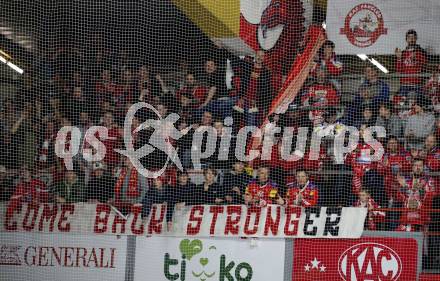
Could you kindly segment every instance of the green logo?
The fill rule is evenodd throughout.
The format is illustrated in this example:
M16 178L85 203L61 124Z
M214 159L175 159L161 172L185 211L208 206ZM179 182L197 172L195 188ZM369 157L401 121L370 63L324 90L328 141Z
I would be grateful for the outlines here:
M205 251L201 240L197 239L192 240L184 239L179 243L179 248L181 256L181 260L172 258L168 252L164 256L164 275L167 280L174 281L185 281L187 276L187 271L191 271L188 280L211 281L217 280L224 281L252 281L253 270L249 263L244 262L238 263L231 261L227 262L226 256L218 251L216 247L212 245ZM191 259L196 256L200 257L197 259ZM218 279L214 278L218 275Z

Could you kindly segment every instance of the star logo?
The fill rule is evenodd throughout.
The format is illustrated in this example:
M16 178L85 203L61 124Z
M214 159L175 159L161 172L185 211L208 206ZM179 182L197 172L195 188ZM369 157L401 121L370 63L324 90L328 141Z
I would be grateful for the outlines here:
M306 272L309 272L310 271L310 267L309 264L306 264L304 267Z
M319 266L320 261L318 261L316 257L315 257L313 261L311 261L312 267L312 269L316 269L314 268L318 269L318 264Z

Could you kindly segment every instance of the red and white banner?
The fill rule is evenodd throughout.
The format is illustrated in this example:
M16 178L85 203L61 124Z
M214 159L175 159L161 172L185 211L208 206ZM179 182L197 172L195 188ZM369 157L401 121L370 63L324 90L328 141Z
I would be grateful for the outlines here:
M0 280L8 281L13 280L22 281L36 280L64 280L68 281L83 280L124 280L126 260L127 236L114 236L78 235L45 234L31 233L1 233L0 238Z
M440 24L440 2L436 0L412 1L414 0L372 0L368 1L360 0L333 0L327 2L327 34L330 40L334 41L336 46L336 53L343 54L393 54L396 47L404 49L406 45L405 38L405 33L410 29L416 30L419 38L418 43L429 51L435 53L440 53L440 37L438 34L438 27Z
M292 280L312 281L321 280L342 280L346 281L377 280L386 280L390 281L401 280L417 280L418 245L416 239L404 238L384 238L362 237L364 238L354 240L342 239L335 240L313 239L301 239L295 240L294 247L294 255Z
M35 205L24 205L19 208L5 210L6 205L0 208L1 224L0 231L14 232L67 233L135 235L187 236L210 237L275 237L280 238L289 237L324 238L359 238L363 231L364 223L367 212L366 208L336 208L316 207L312 208L286 207L271 205L263 208L257 207L247 207L243 205L231 205L227 206L215 205L199 205L186 207L175 212L171 231L167 229L165 204L153 206L149 219L141 219L141 207L133 208L131 214L126 218L114 212L108 204L81 204L73 204L53 205L49 204Z

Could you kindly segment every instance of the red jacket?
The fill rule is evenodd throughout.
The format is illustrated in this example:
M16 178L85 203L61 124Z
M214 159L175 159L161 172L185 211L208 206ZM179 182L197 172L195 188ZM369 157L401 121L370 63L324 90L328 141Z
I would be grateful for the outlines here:
M266 206L267 204L271 204L275 203L275 202L278 197L278 187L273 183L269 181L264 184L261 184L256 181L252 181L246 188L245 193L246 195L250 195L255 202L255 205L262 206Z
M28 182L19 182L16 186L15 190L10 200L10 207L15 207L22 203L31 203L35 204L46 203L50 202L51 196L47 187L45 183L38 179L33 179Z
M379 222L384 221L385 217L385 212L377 210L381 207L373 200L375 199L370 198L366 204L364 204L359 200L356 201L353 205L353 207L362 207L370 209L375 209L373 210L368 210L368 213L367 217L366 226L368 230L376 230L376 223Z
M434 148L428 152L425 159L425 167L429 169L429 171L434 172L436 172L440 170L440 149L438 148Z
M316 106L325 106L330 105L334 106L339 104L339 96L336 91L334 87L330 84L315 84L310 87L305 95L302 96L302 101L303 105ZM309 113L309 117L312 122L317 123L321 123L320 120L323 121L324 110L311 110Z
M411 154L404 150L401 150L400 152L393 154L388 152L383 155L382 161L378 163L378 170L384 177L385 191L389 197L396 198L396 190L395 186L399 183L396 182L395 176L398 172L401 173L407 173L411 171L411 163L412 159ZM387 165L384 164L388 161Z
M316 64L312 70L312 74L315 74L317 68L321 67L325 68L328 73L332 76L336 76L340 75L343 71L343 64L337 58L336 54L334 52L332 56L329 60L328 58L327 60L322 57L320 59Z
M396 71L403 74L420 74L426 62L426 53L418 44L413 47L408 47L404 50L403 50L401 58L396 60ZM403 77L400 79L400 83L406 85L419 85L423 80L419 77Z
M302 187L295 183L291 183L287 184L286 203L289 205L297 205L305 207L315 206L318 202L319 196L319 192L316 186L312 182L308 181L305 186ZM300 202L296 202L298 194L302 194L302 199Z

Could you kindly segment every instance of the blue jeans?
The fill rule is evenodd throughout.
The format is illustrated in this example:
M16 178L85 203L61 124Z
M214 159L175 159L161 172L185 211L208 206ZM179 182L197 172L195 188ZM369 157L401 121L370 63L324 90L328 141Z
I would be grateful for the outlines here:
M214 100L210 102L204 107L197 109L196 114L197 119L200 119L203 113L203 112L207 111L212 113L214 115L222 120L227 117L232 117L232 113L233 107L237 101L238 97L223 97L225 98L221 98Z

